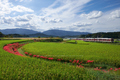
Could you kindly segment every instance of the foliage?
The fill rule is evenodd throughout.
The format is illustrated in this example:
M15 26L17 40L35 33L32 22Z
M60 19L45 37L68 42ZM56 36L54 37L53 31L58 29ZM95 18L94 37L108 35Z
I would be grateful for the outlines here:
M54 38L49 38L51 39L41 39L40 42L62 42L64 40L61 38L56 38L58 39Z
M77 44L77 41L73 40L69 40L65 42L68 43Z
M40 38L40 36L37 37Z
M99 32L101 33L96 33L85 35L80 35L79 37L83 38L87 37L96 38L98 37L103 38L120 38L120 32L109 32L105 33L103 32Z
M8 37L12 37L10 36L15 37L30 37L28 35L24 35L18 34L9 34L5 36Z
M0 37L4 37L4 33L3 35L0 31Z

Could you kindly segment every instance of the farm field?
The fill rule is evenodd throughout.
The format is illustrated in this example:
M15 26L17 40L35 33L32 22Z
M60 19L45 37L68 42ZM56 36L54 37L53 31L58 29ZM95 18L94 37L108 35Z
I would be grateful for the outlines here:
M66 63L62 62L45 60L40 58L36 58L27 56L23 56L23 57L9 53L3 50L4 45L12 43L28 41L26 40L0 40L0 68L1 70L0 75L0 79L3 80L37 80L35 79L44 80L119 80L120 78L120 73L119 69L117 72L110 71L112 72L107 72L95 71L94 69L90 68L81 68L74 65L70 65L70 63ZM119 45L115 45L96 43L90 43L89 41L89 44L84 42L78 41L78 44L64 43L43 42L36 42L27 44L22 47L22 50L25 52L31 53L35 55L49 56L50 57L57 58L61 58L65 60L71 60L78 59L84 61L90 60L94 60L94 63L105 64L116 67L120 67L119 57L120 55L120 51ZM111 58L110 56L111 54Z
M106 64L117 67L120 67L120 45L115 45L102 43L86 42L81 41L77 41L78 44L62 43L48 43L40 42L32 43L28 44L23 47L23 51L34 54L35 55L40 55L48 57L58 58L66 60L75 60L73 59L77 60L84 61L90 60L94 60L94 63L102 64Z
M31 40L35 39L39 40L46 39L51 39L49 38L37 38L33 37L35 38L1 38L3 39L16 40L16 39L21 40ZM59 38L55 38L53 39L57 39Z

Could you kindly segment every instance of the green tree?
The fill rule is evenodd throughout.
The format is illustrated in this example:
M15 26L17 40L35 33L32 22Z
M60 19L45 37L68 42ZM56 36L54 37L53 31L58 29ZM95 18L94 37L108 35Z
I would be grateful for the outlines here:
M40 36L37 37L40 38Z
M13 35L11 35L10 38L13 38Z
M0 31L0 37L4 37L4 33L3 35Z
M6 35L4 36L7 38L10 36Z

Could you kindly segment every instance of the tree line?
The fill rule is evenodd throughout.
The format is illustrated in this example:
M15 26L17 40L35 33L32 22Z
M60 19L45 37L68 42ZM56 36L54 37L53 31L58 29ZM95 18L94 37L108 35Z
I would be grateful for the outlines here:
M4 37L4 33L3 35L0 31L0 37Z
M106 32L108 33L102 32L98 32L100 33L95 33L91 34L83 35L78 36L78 38L113 38L120 39L120 32ZM4 34L0 32L0 37L12 37L10 38L15 37L30 37L28 35L24 35L16 34L12 34L4 35Z
M16 34L12 34L4 35L4 34L0 32L0 37L11 37L9 38L18 37L30 37L28 35L24 35Z
M100 33L96 33L84 35L80 35L79 38L113 38L120 39L120 32L108 32L106 33L102 32L98 32Z

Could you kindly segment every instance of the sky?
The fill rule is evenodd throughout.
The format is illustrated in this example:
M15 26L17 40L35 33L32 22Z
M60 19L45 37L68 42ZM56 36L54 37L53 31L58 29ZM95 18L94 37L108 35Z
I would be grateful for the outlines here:
M41 32L48 30L54 29L70 31L85 32L89 32L93 33L100 32L116 32L120 31L120 0L0 0L0 29L9 29L20 28L33 30Z

